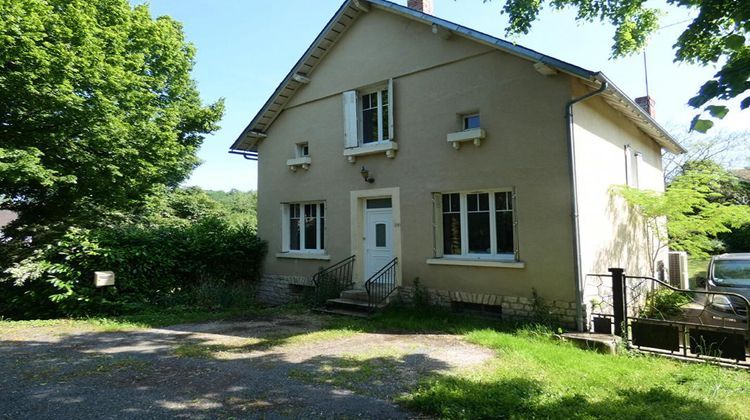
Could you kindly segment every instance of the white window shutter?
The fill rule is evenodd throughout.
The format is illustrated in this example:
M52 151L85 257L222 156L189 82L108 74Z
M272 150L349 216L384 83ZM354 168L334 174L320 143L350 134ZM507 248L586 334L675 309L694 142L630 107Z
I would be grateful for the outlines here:
M633 170L633 187L640 188L640 172L643 165L643 161L641 152L636 152L635 154Z
M624 148L625 156L625 164L626 186L633 186L632 162L632 149L630 145L626 145Z
M345 148L352 148L358 146L357 109L357 91L347 91L342 94L343 106L344 125L345 143Z
M289 252L290 248L290 213L288 204L281 204L281 210L282 224L281 222L282 230L281 247L282 252Z
M438 258L443 257L443 230L442 228L443 224L442 193L433 193L433 228L434 234L433 247L434 257Z
M390 141L395 141L394 118L395 111L394 106L394 96L393 79L389 79L388 84L388 137Z

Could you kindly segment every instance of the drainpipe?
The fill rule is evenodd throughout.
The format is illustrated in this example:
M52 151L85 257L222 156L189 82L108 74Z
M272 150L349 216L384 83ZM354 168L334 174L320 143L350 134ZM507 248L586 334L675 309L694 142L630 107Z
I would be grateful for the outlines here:
M585 322L583 314L583 276L581 270L580 229L579 222L578 199L575 149L574 126L573 106L578 103L604 92L608 87L608 83L604 80L600 79L601 85L599 89L569 101L566 105L566 117L568 125L567 134L571 181L573 236L573 248L575 253L574 262L574 270L576 285L576 320L578 331L585 331Z

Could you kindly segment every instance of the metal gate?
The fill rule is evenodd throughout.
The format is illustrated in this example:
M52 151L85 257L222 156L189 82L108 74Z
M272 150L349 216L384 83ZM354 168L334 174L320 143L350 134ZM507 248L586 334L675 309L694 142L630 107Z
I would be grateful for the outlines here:
M591 296L592 315L590 328L592 332L617 335L622 337L628 348L642 351L693 359L730 363L750 368L750 325L748 321L748 310L750 303L747 298L739 294L713 291L680 289L653 277L626 275L623 269L611 268L608 274L591 274L587 276L587 284L596 288L595 296Z

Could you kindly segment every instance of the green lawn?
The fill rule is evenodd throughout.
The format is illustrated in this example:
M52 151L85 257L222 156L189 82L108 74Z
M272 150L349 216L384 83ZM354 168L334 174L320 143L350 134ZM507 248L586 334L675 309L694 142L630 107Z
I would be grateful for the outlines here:
M185 323L197 322L241 317L255 314L260 310L254 309L233 309L213 311L199 310L183 307L173 307L164 309L150 309L139 314L107 317L103 316L62 319L14 321L0 320L0 328L4 331L11 331L15 329L24 329L30 327L52 327L57 329L74 328L87 328L98 331L123 331L139 329L160 327Z
M425 414L446 418L537 418L582 419L606 418L619 419L727 419L750 418L750 372L696 363L683 363L661 357L629 353L614 356L585 351L555 339L552 333L541 328L519 327L437 313L427 316L412 312L393 311L368 321L341 320L330 328L360 329L364 331L395 331L439 332L463 335L468 341L493 349L496 355L489 364L480 368L454 374L440 374L424 379L419 387L401 398L400 403Z

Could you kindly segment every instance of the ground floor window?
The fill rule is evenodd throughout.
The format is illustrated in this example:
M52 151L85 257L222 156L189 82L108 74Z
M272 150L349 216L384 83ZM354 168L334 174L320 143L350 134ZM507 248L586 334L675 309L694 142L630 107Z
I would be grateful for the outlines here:
M441 247L437 246L436 253L446 256L462 256L474 258L495 258L508 259L517 257L514 209L515 194L510 190L462 192L436 194L436 205L441 209L435 213L438 219L436 237L441 240Z
M321 202L315 203L289 203L283 205L283 236L282 245L283 251L312 252L322 252L325 248L325 204Z

